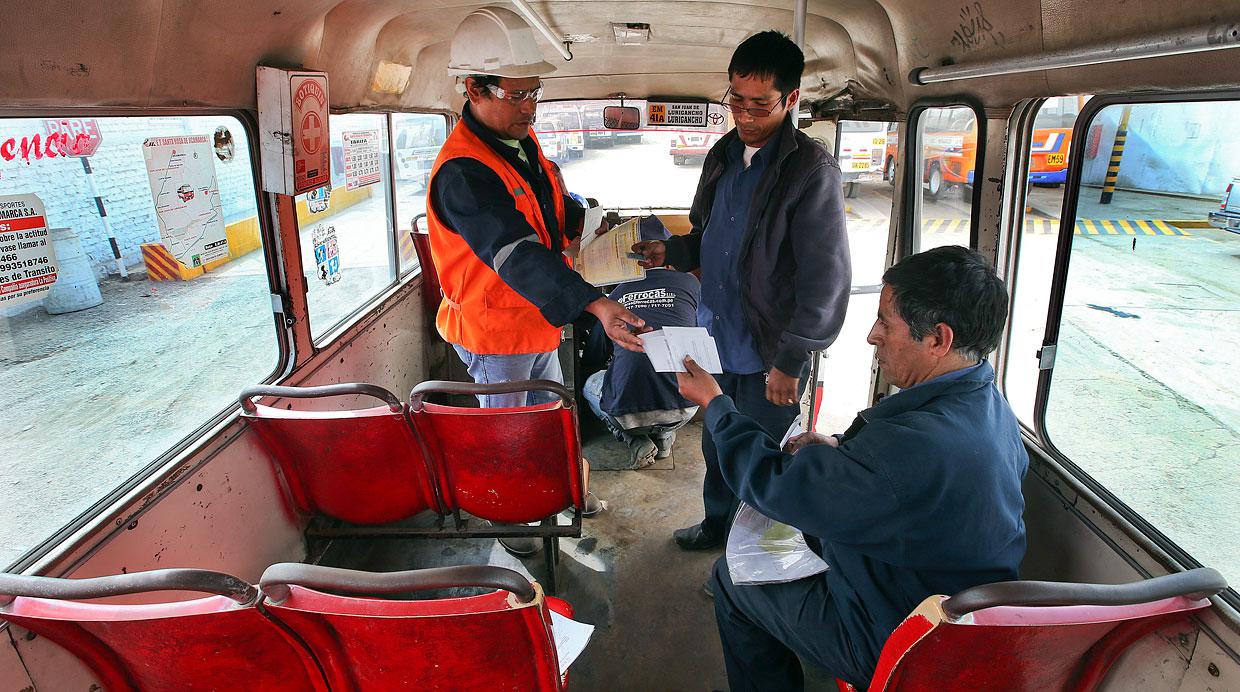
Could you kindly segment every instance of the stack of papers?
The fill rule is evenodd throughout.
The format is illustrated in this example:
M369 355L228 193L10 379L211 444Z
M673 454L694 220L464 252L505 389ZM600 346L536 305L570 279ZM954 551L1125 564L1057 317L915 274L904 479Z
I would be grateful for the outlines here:
M559 662L560 674L563 675L584 650L594 630L595 626L570 619L553 610L550 611L553 636Z
M709 373L719 374L723 372L715 342L706 329L701 327L666 327L660 330L640 334L645 352L657 372L686 372L683 362L685 355L689 356L700 366Z
M600 237L588 231L582 239L575 262L574 267L586 281L596 286L606 286L640 280L646 277L646 270L638 263L640 256L633 255L631 251L632 246L641 240L637 219L635 218L612 229Z

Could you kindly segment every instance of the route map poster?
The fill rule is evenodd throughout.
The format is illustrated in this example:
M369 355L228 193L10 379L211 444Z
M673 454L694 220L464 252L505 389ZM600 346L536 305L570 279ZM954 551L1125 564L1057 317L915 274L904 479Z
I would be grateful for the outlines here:
M143 152L162 243L179 263L190 269L227 256L229 251L214 163L211 135L189 135L151 138L144 140Z
M51 289L58 277L58 267L48 232L44 206L39 197L33 194L0 196L0 305L12 305L38 298Z

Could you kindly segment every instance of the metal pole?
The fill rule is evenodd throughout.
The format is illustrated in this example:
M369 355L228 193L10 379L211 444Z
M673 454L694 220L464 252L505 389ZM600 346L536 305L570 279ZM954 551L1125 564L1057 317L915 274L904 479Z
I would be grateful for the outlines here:
M793 40L798 47L804 50L806 17L807 9L807 0L794 0L793 31Z
M1132 106L1124 106L1114 139L1110 161L1100 199L1100 204L1107 204L1111 202L1117 181L1121 161L1126 142L1129 119Z
M544 36L566 61L572 61L573 55L565 45L566 41L564 37L556 34L539 14L530 6L526 0L512 0L515 7Z
M103 223L112 251L117 270L122 280L128 281L129 277L123 259L118 242L115 236L108 217L104 200L99 191L93 175L93 169L90 164L88 155L80 158L85 172L91 194L95 201L98 213Z
M1085 48L1061 50L1023 57L996 60L972 65L953 65L933 68L923 67L915 69L909 76L910 82L917 85L996 76L1148 58L1172 56L1197 52L1219 50L1240 47L1240 24L1228 23L1171 32L1107 43Z

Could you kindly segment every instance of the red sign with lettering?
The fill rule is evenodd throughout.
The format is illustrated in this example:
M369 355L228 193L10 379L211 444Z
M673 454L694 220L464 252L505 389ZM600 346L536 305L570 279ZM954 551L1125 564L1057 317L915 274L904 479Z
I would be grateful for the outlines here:
M80 157L90 156L95 153L102 141L101 133L96 119L67 118L43 120L48 136L57 135L63 135L74 145L71 151L65 155Z

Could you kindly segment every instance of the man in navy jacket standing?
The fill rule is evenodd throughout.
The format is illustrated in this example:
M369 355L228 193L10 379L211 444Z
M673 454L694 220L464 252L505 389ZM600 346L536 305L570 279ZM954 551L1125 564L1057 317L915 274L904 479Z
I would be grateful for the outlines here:
M701 268L702 291L697 320L715 338L724 372L718 382L740 410L778 438L798 413L797 399L807 380L811 352L824 349L836 339L844 321L851 287L851 270L839 165L823 147L795 128L803 53L786 35L770 30L746 39L736 50L729 66L729 90L724 100L737 125L708 152L690 213L691 233L666 240L637 243L633 250L643 253L646 267L669 265L686 272ZM703 486L704 520L674 533L677 545L690 551L721 547L738 500L720 474L716 445L709 431L703 435L703 453L707 468Z
M1028 462L1014 414L994 384L994 372L984 356L996 348L1006 319L1007 298L1002 282L979 253L950 245L914 255L891 267L884 275L877 319L868 337L885 378L903 390L860 413L846 432L832 437L810 432L791 439L785 449L755 421L740 413L710 375L688 360L689 374L678 374L679 389L688 399L707 407L706 424L717 443L724 479L740 498L768 517L802 530L808 545L830 565L826 573L786 583L738 586L731 583L725 557L717 562L712 585L730 687L735 692L764 689L797 690L803 688L799 657L860 688L868 684L887 636L925 598L991 582L1014 579L1026 547L1021 484Z

